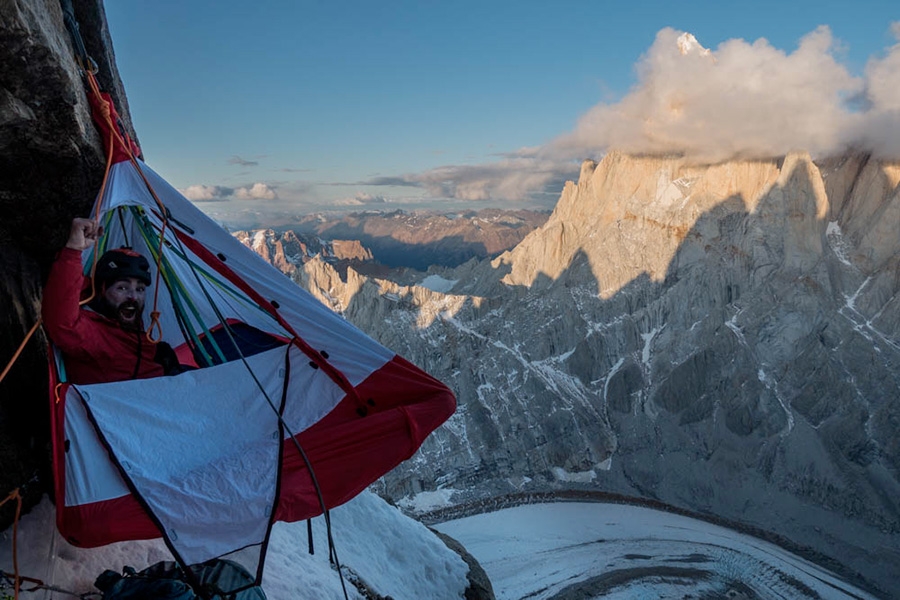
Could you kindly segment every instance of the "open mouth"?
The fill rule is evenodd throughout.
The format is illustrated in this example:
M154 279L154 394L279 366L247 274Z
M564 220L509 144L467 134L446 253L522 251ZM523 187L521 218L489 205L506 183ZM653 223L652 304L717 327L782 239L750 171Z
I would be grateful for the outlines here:
M126 304L119 307L118 312L119 318L124 322L132 322L137 319L138 311L138 307L133 304Z

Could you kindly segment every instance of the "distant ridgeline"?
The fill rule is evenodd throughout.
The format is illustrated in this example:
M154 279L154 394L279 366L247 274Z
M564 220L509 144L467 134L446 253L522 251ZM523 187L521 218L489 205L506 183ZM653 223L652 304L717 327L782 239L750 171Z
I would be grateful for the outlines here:
M321 250L323 258L339 262L345 260L363 262L373 261L389 267L404 267L425 271L431 265L455 267L473 258L479 259L490 258L514 247L529 233L546 222L550 213L522 210L508 211L497 209L451 213L409 213L404 211L382 212L361 212L338 216L312 215L299 219L296 223L277 227L284 239L271 235L272 241L295 247L297 242L305 245L305 251L299 255L311 257ZM356 242L365 249L353 247ZM328 246L333 244L333 254Z

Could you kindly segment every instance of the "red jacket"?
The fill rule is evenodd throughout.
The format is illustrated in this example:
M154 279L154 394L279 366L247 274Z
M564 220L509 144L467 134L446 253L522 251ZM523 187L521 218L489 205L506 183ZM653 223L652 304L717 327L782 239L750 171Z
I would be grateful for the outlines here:
M43 291L42 314L44 325L51 340L62 351L68 381L79 384L100 383L163 376L163 366L155 362L156 344L148 340L144 332L126 330L116 321L91 310L79 306L80 297L85 281L82 271L81 252L68 248L64 248L51 268L50 275Z

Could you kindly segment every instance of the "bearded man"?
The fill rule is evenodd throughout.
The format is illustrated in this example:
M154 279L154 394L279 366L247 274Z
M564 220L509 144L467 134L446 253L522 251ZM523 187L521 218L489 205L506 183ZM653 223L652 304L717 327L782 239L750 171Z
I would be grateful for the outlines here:
M91 247L103 229L91 219L75 218L72 223L67 244L60 252L52 267L43 293L42 318L49 337L63 355L68 381L78 384L100 383L154 377L178 372L177 360L169 344L152 342L143 331L143 313L146 289L152 284L148 260L133 250L122 248L108 251L98 259L95 271L95 298L85 306L80 305L81 293L86 288L81 258L83 251Z

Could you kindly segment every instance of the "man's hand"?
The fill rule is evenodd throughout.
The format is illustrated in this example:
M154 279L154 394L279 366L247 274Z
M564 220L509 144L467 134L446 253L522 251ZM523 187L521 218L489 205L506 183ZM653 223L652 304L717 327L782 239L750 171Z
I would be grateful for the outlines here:
M75 250L82 251L92 246L100 235L102 235L103 229L100 225L91 219L75 218L72 222L69 237L65 247Z

